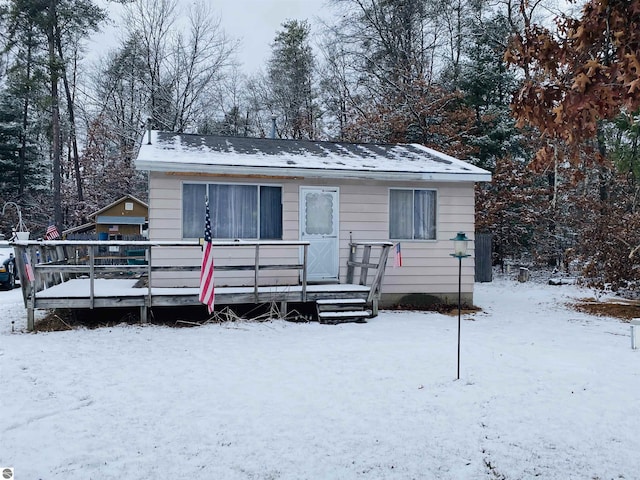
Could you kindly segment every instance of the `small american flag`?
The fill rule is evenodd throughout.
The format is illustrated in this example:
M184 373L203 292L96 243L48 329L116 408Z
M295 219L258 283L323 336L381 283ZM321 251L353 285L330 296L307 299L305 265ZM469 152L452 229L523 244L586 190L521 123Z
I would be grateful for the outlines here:
M395 246L394 263L394 267L402 267L402 261L401 244L397 243Z
M208 311L211 315L214 309L214 300L215 296L214 289L214 262L212 250L212 237L208 197L205 201L206 208L205 221L204 240L200 279L200 288L199 301L207 305Z
M52 240L59 239L60 235L58 230L55 224L52 224L48 226L44 236L45 240Z
M30 257L28 253L24 252L23 255L26 277L29 282L33 282L35 278L34 272L30 261Z

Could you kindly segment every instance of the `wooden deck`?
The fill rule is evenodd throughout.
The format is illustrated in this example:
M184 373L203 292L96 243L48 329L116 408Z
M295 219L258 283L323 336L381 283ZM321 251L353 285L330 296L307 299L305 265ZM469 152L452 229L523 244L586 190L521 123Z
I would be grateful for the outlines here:
M89 309L123 307L139 307L141 321L146 322L149 308L199 305L199 288L169 288L152 286L154 272L199 270L199 265L158 265L152 262L152 251L165 247L199 249L201 244L192 242L90 241L21 241L14 244L29 328L34 328L35 310L64 308L71 309ZM351 244L345 283L327 284L307 284L307 256L308 242L256 241L213 242L214 249L226 247L252 249L253 264L239 264L216 267L216 271L253 271L253 284L249 286L215 286L215 306L239 304L264 304L278 302L285 313L288 303L315 303L321 300L323 307L322 318L334 319L329 323L339 323L340 317L345 319L377 315L377 306L389 250L392 244L388 242L356 242ZM260 272L265 270L298 270L299 283L290 285L261 285ZM266 249L284 247L293 248L292 263L274 264L262 261L260 253ZM362 304L367 313L341 312L340 302L352 300ZM332 302L336 304L336 312L326 312ZM106 251L112 253L107 258L96 253ZM33 272L29 282L27 272L28 268Z
M136 287L138 280L118 279L95 279L93 296L90 295L90 279L73 279L36 293L37 308L47 309L64 308L104 308L118 306L154 306L201 305L198 300L199 290L195 288L169 288L157 287L149 289L145 287ZM284 286L259 286L257 290L253 287L219 287L215 289L216 304L260 303L281 302L303 302L302 286L286 285ZM370 286L347 284L327 284L323 285L307 285L306 302L314 302L319 299L336 298L360 298L367 299L371 290Z

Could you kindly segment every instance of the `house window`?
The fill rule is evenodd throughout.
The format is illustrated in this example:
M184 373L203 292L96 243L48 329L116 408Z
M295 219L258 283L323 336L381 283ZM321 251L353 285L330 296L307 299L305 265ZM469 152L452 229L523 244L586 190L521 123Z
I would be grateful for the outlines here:
M389 216L389 238L396 239L436 240L436 190L390 189Z
M208 193L212 233L213 238L224 239L282 239L282 187L259 185L221 184L194 184L184 183L183 188L183 238L198 238L203 236L204 232L205 204L205 197Z

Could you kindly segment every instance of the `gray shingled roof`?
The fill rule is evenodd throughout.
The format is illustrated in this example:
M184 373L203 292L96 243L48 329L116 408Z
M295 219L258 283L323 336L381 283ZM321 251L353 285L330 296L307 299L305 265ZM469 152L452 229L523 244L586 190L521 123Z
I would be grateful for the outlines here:
M394 180L490 181L490 173L472 165L418 144L373 144L217 136L172 133L152 131L144 137L135 166L140 170L188 172L229 173L239 174L250 173L315 177L352 178L369 178Z

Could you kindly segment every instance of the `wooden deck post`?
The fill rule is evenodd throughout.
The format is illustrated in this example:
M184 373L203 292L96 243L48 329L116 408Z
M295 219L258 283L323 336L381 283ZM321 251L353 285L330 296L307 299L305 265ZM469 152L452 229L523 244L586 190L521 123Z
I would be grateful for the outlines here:
M148 253L147 258L147 288L148 286L147 293L147 300L145 306L152 307L152 248L150 245L145 248ZM145 324L146 322L146 311L145 313Z
M368 266L370 259L371 249L371 245L365 245L363 253L361 271L359 285L367 285L368 270Z
M29 299L27 309L27 330L29 331L33 331L35 327L35 315L34 302L35 292L32 297Z
M68 258L66 254L65 249L63 246L57 246L55 247L56 257L56 261L62 263ZM60 272L59 275L60 279L60 283L63 283L68 279L64 272Z
M302 281L302 288L301 297L302 295L301 302L307 302L307 267L308 249L309 243L303 245L303 258Z
M95 265L95 254L94 247L92 244L89 248L89 260L90 290L90 309L94 309L94 295Z
M145 305L144 305L140 307L140 323L142 324L146 324L148 321L148 307Z
M355 268L354 263L356 260L357 248L357 244L350 243L350 248L349 255L347 263L347 268L346 283L351 284L353 283L354 272Z
M392 244L384 244L381 251L378 265L374 279L372 282L372 287L369 296L369 301L372 301L372 307L377 310L377 306L378 298L386 269L386 265L388 260L388 255ZM376 305L373 305L374 300Z
M255 252L254 275L254 288L255 302L258 303L259 299L258 289L259 277L259 246L257 243L255 246Z

